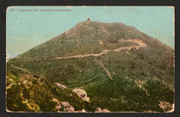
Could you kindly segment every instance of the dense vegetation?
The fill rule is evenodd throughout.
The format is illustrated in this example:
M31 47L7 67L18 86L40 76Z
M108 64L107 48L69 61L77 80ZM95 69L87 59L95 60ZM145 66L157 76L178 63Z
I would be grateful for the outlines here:
M7 86L15 82L7 91L7 109L14 111L49 111L47 112L57 111L55 108L55 103L51 101L53 97L55 97L62 101L67 101L74 106L76 110L80 110L84 109L88 111L95 111L97 107L105 108L111 111L120 112L129 111L144 112L149 111L162 112L171 110L169 109L165 109L160 106L160 102L166 102L170 105L174 104L174 67L169 64L169 58L174 55L174 50L155 39L152 38L132 27L119 23L112 23L112 24L96 22L81 22L67 32L64 33L38 46L11 60L7 64ZM86 54L99 53L105 49L112 50L121 47L126 47L138 44L131 42L118 43L118 39L137 39L137 38L142 40L148 46L138 49L128 50L124 50L117 52L113 51L101 56L92 56L79 58L59 59L49 59L52 58ZM75 88L81 88L85 90L90 98L90 103L81 100L77 95L71 91ZM30 103L35 104L36 108L31 108L27 106L27 103L23 103L22 94ZM67 86L67 89L59 89L54 85L55 81L61 83ZM27 88L26 84L21 83L26 79L33 84ZM112 81L110 78L105 69L98 63L102 63L112 76ZM41 87L38 83L38 79L41 79ZM69 94L73 94L73 96L69 96ZM32 62L27 60L32 59ZM101 40L103 43L99 44Z
M84 101L73 92L71 90L67 89L61 89L56 86L51 80L42 79L29 73L18 68L8 63L7 66L7 109L11 111L22 111L37 112L41 111L46 112L57 112L56 108L55 108L57 104L56 103L52 101L54 97L60 101L67 101L72 105L74 106L76 111L79 110L85 109L87 111L94 111L95 107L87 102Z

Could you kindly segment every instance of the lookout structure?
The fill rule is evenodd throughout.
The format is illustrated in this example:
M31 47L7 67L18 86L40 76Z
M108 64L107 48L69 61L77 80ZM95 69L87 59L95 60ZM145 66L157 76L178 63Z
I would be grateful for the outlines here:
M90 18L88 18L87 21L88 23L90 20Z

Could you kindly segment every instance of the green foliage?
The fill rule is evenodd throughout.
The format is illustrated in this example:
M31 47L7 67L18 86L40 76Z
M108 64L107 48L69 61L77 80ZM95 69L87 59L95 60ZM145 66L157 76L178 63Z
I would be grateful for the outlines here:
M169 88L159 81L157 81L149 80L146 85L145 87L149 92L149 93L153 98L154 96L153 100L161 100L169 102L172 104L174 103L174 92L171 90Z
M172 49L132 27L119 23L112 23L112 24L96 22L82 23L78 24L67 32L48 41L34 48L15 58L8 61L7 66L7 87L14 82L17 83L28 79L28 82L32 82L32 85L29 87L25 85L18 85L18 87L8 89L8 106L9 110L25 110L29 111L27 105L21 103L22 99L18 97L20 92L16 91L19 87L23 92L23 97L31 101L30 102L37 104L40 109L37 111L51 112L55 112L56 103L51 100L56 97L60 101L66 101L75 107L75 110L79 110L84 109L92 112L98 107L105 108L111 111L130 111L143 112L149 110L159 112L164 112L159 106L159 101L166 101L172 104L174 103L174 68L169 63L169 57L173 56L174 50ZM121 43L117 41L120 39L140 39L147 44L147 47L140 48L139 50L123 50L119 52L111 52L105 55L95 57L93 56L81 58L57 59L49 59L51 58L69 56L98 53L105 49L112 50L121 47L132 46L137 44L130 42ZM85 90L90 98L90 103L85 102L71 91L75 88L81 88ZM53 84L57 82L62 83L68 87L68 89L60 89ZM110 73L113 80L110 79L105 69L97 62L101 62ZM141 87L136 84L136 80L142 82ZM14 98L9 92L15 92ZM29 60L31 59L35 61L21 61L24 60ZM99 44L99 40L103 42L103 44ZM14 105L11 108L10 105Z
M56 112L55 105L56 107L57 103L52 101L53 98L55 98L59 100L60 101L66 101L68 102L75 107L75 110L80 110L84 109L87 111L94 111L95 109L95 107L89 103L84 101L69 89L61 89L56 86L52 81L42 79L40 80L30 75L25 77L23 76L26 74L21 74L21 77L19 77L19 82L13 82L16 84L11 84L13 83L8 80L9 79L12 77L7 77L8 82L9 84L8 86L12 85L11 87L7 89L7 106L8 110L13 111L24 111L35 112L39 111L48 112ZM27 79L26 84L23 83L25 79L26 81ZM33 105L37 106L34 110ZM11 69L11 67L7 69ZM8 73L10 74L9 70ZM70 95L71 93L72 95L72 96ZM30 83L31 85L28 84ZM37 109L39 108L40 110Z
M7 99L6 97L7 101L7 109L11 111L29 111L27 106L21 102L23 101L23 100L20 95L20 91L25 87L22 87L22 85L18 86L20 85L14 85L13 87L7 90Z

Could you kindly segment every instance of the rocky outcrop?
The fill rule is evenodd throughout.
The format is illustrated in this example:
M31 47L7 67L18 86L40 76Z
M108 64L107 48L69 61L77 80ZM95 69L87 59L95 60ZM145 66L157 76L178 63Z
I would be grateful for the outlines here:
M95 112L111 112L107 109L102 109L99 107L98 107Z
M61 89L63 89L68 88L66 86L59 83L55 83L55 85L56 85Z
M57 103L56 108L56 109L58 112L62 111L71 112L75 112L75 108L71 105L70 106L69 102L65 102L61 101L63 102L56 100L58 99L53 98L53 101Z
M75 111L75 109L71 104L70 106L69 102L60 101L57 99L54 98L51 100L57 103L56 108L57 112L86 112L86 110L84 109L77 111Z
M82 89L78 88L74 89L73 88L73 92L75 92L81 99L85 101L90 102L90 99L87 95L86 91Z
M81 112L86 112L85 108L84 110L83 108Z
M169 111L173 110L173 107L169 102L165 101L160 101L159 105L161 108L162 109L165 111Z

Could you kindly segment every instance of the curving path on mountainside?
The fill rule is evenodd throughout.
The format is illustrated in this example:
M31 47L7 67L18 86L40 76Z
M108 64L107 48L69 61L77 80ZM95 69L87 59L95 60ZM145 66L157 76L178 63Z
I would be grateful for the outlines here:
M93 54L76 55L72 56L59 57L53 58L49 58L35 59L25 59L20 61L34 61L47 60L60 59L64 59L77 58L81 58L86 57L93 56L97 57L95 56L100 56L105 55L112 51L116 51L115 52L123 50L130 50L134 48L138 50L139 50L139 48L143 47L147 47L147 46L142 40L138 39L134 39L122 40L122 39L118 42L132 42L137 44L139 45L134 45L130 46L122 47L112 50L105 49L101 52L96 54L93 53ZM17 61L12 61L15 62Z

